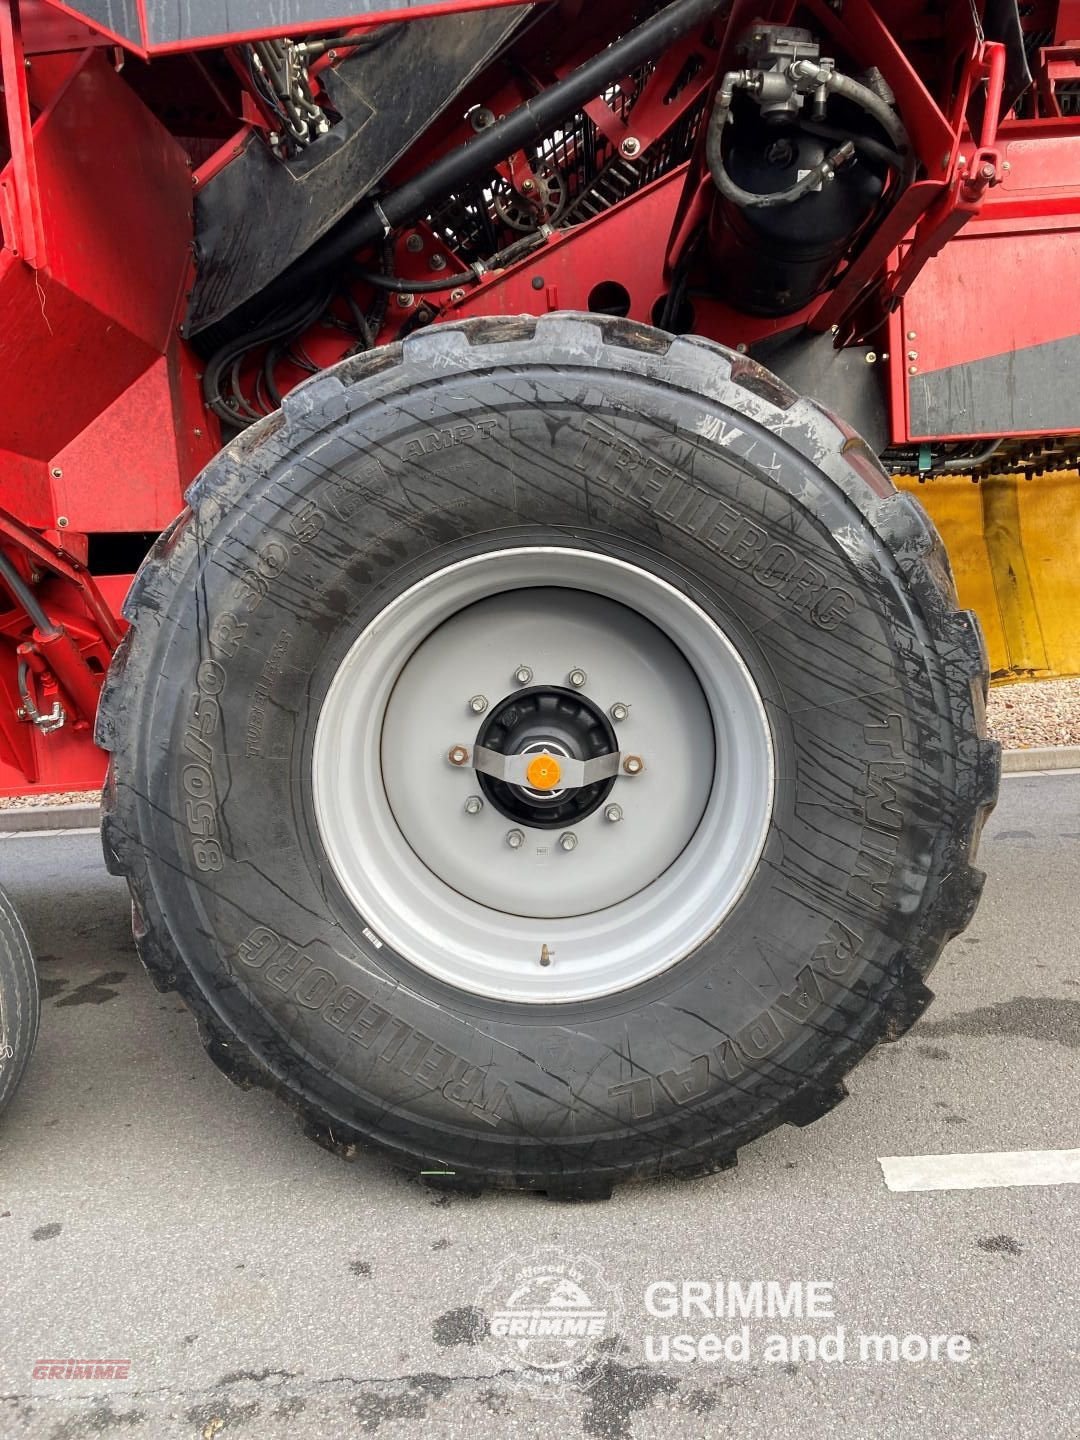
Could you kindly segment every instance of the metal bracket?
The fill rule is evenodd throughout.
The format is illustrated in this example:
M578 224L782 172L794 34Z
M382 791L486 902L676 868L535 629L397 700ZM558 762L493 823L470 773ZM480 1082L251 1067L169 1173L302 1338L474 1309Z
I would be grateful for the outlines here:
M627 775L637 775L644 767L641 757L610 752L586 761L561 755L555 756L560 770L559 790L579 789L616 776L622 768ZM449 753L450 763L460 766L471 764L472 769L505 783L529 787L527 767L538 758L537 753L505 755L478 744L470 752L466 746L454 746Z

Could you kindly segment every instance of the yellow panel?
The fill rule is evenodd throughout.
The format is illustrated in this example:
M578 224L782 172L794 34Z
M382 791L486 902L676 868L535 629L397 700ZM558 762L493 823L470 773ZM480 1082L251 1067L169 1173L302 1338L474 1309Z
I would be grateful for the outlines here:
M967 476L943 476L920 483L912 477L898 477L897 484L920 499L943 537L954 572L961 604L978 614L989 648L992 677L995 682L1080 675L1080 474L1074 471L1038 476L1004 475L985 477L974 484Z

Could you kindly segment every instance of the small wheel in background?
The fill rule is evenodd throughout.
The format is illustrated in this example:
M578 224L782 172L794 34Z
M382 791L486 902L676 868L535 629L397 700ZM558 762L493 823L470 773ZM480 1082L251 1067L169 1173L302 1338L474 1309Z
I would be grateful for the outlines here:
M34 1047L39 1023L39 991L37 975L29 942L13 905L4 892L0 889L0 1113L4 1110L15 1092Z

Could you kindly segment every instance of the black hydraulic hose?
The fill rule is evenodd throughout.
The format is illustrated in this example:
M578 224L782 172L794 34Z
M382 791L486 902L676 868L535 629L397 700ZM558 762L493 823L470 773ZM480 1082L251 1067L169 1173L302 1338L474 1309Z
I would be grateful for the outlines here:
M1003 440L998 439L989 443L973 454L951 456L932 465L927 474L931 476L941 474L964 473L971 469L984 463L993 457L1003 444Z
M855 148L851 140L845 140L794 183L783 190L759 193L745 190L732 179L723 156L723 143L725 128L730 117L734 93L737 88L749 88L752 78L752 72L729 72L723 79L709 121L706 134L706 161L713 180L721 194L741 209L776 208L794 203L815 188L831 179L836 169L854 156Z
M399 293L433 293L450 290L460 287L464 281L475 281L476 274L471 270L464 274L458 272L449 276L415 280L376 272L362 271L356 272L356 278L378 289Z
M858 153L898 171L903 172L907 163L904 156L882 143L867 137L853 134L847 135L836 127L802 119L797 123L800 130L815 137L835 141L849 139Z
M798 60L792 66L792 77L815 81L831 93L845 97L867 112L883 129L897 150L903 153L910 149L910 141L902 121L886 100L869 87L837 71L820 67L812 60Z
M49 618L30 588L23 580L16 569L2 552L0 552L0 574L16 599L21 605L33 622L36 629L46 636L60 635L61 631Z
M727 0L676 0L566 76L418 174L378 200L366 199L340 221L305 255L296 261L266 293L276 298L278 282L293 289L305 286L312 276L336 265L390 231L411 223L430 211L436 201L486 176L505 157L546 135L613 84L727 4Z

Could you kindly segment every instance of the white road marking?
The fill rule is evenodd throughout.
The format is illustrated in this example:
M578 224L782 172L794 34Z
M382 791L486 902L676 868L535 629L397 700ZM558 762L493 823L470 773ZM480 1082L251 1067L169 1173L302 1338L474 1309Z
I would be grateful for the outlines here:
M886 1185L892 1191L901 1192L1024 1186L1044 1186L1080 1183L1080 1149L1064 1150L995 1152L984 1153L878 1157Z
M0 830L0 841L14 841L38 838L60 838L78 835L100 835L100 828L97 824L90 827L82 827L74 828L9 831Z

